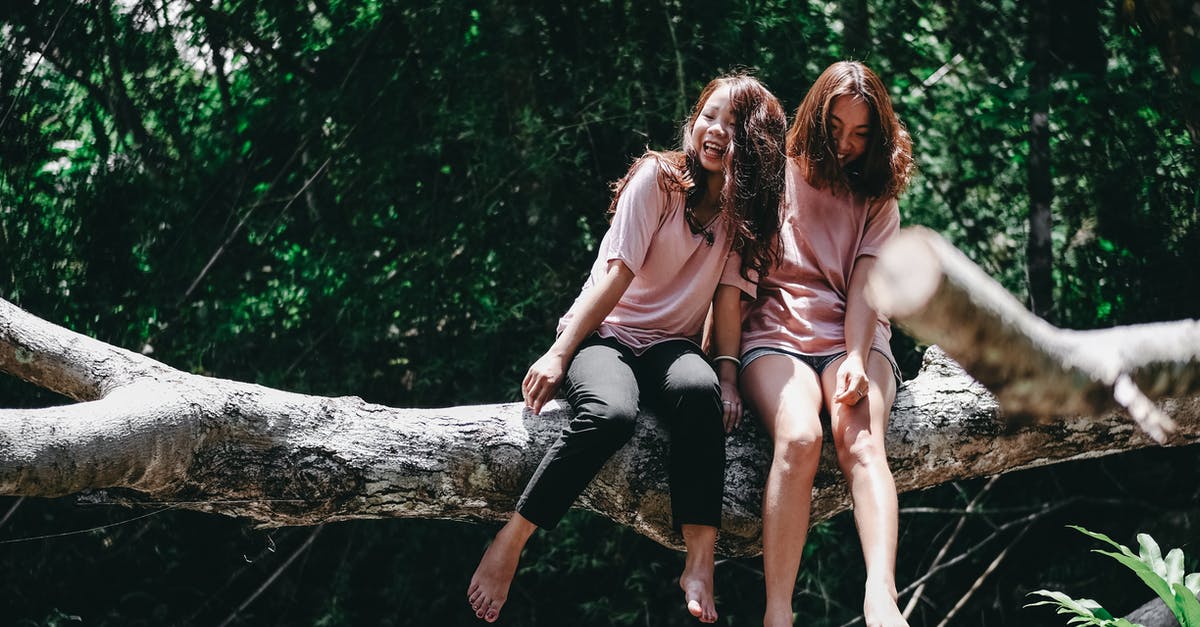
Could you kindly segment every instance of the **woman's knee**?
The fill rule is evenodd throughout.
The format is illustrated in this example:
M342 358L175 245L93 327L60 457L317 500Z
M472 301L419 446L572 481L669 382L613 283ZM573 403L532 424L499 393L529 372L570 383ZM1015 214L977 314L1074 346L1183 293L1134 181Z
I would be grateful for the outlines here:
M788 471L800 471L807 470L814 472L819 461L822 444L822 435L820 429L807 429L802 428L777 432L774 442L774 464L782 464L781 469Z
M638 414L638 407L636 403L617 401L606 401L602 399L594 399L587 402L581 403L577 409L576 419L585 422L584 426L603 436L607 439L623 443L631 438L635 430Z
M862 428L845 434L835 442L839 466L847 473L857 467L869 467L881 464L886 464L886 451L883 435Z
M693 412L711 412L718 416L721 412L721 391L718 379L707 363L701 362L702 368L676 368L669 373L662 391L664 403L668 406L675 407Z

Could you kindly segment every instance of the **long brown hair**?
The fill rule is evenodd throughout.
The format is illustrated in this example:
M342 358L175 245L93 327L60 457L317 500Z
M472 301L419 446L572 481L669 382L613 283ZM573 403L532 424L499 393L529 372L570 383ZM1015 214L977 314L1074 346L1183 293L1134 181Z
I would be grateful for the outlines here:
M787 156L799 159L805 179L814 187L831 189L835 192L848 191L867 198L891 198L899 196L909 183L913 167L910 136L896 116L887 89L877 75L864 64L854 61L840 61L829 66L817 79L797 109L787 136ZM870 133L864 155L844 167L838 162L836 141L832 134L831 112L834 99L842 96L863 99L870 111Z
M729 86L730 100L736 120L719 205L734 234L733 249L741 255L740 274L749 280L751 270L764 278L779 255L773 243L780 226L780 202L784 188L786 115L778 99L758 80L748 74L740 72L715 78L705 86L682 128L681 151L649 151L638 159L624 176L613 184L614 196L609 208L610 213L614 212L619 198L632 175L648 158L658 162L659 183L666 190L685 194L685 208L692 208L698 205L706 193L708 172L704 170L690 140L691 131L707 100L718 88Z

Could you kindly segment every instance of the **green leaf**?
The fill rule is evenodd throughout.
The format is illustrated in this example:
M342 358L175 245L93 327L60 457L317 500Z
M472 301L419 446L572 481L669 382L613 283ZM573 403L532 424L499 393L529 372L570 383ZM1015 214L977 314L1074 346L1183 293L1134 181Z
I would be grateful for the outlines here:
M1173 588L1175 599L1175 604L1173 609L1182 627L1200 627L1200 600L1198 600L1196 594L1183 584L1175 584Z
M1184 556L1181 549L1177 548L1170 550L1165 559L1165 569L1164 578L1170 585L1181 584L1185 573L1184 566Z
M1184 579L1184 585L1196 595L1200 595L1200 573L1194 573L1187 575Z
M1161 550L1157 543L1152 537L1147 534L1137 534L1140 549L1139 556L1142 561L1152 568L1155 573L1166 579L1166 566L1162 556Z
M1082 527L1073 525L1068 525L1068 527L1076 530L1088 536L1106 543L1117 549L1123 554L1133 558L1138 557L1133 554L1131 550L1125 546L1116 542L1104 534L1090 531Z
M1093 552L1109 556L1128 567L1170 607L1174 600L1174 594L1167 582L1148 565L1135 556L1112 552L1097 550L1093 550Z
M1037 590L1028 594L1046 597L1051 600L1027 604L1025 607L1048 605L1057 607L1056 614L1072 614L1075 616L1068 620L1068 624L1091 625L1099 627L1108 627L1114 624L1112 615L1093 599L1074 599L1062 592L1045 590Z

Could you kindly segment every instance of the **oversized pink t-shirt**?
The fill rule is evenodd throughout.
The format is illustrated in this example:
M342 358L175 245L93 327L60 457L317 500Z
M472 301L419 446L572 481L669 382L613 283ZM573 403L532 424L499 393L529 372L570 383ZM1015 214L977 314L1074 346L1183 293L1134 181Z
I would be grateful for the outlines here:
M873 203L847 195L837 196L810 186L793 159L787 165L784 217L780 232L780 260L760 283L756 300L746 309L743 319L742 352L761 347L779 348L810 355L831 355L846 350L844 330L847 291L855 260L860 257L877 255L880 248L899 228L899 213L896 199ZM880 316L871 345L894 362L889 345L891 331L887 319Z
M731 228L722 214L711 223L712 245L708 244L703 233L693 234L686 221L683 194L668 192L659 184L659 167L658 159L647 157L634 173L619 198L610 228L602 240L597 258L579 296L559 322L558 332L562 332L571 319L584 294L602 278L610 260L620 260L634 273L634 279L618 303L596 331L601 337L613 337L639 354L652 345L669 339L686 339L697 343L718 283L735 286L753 298L756 286L739 275L740 256L732 250Z

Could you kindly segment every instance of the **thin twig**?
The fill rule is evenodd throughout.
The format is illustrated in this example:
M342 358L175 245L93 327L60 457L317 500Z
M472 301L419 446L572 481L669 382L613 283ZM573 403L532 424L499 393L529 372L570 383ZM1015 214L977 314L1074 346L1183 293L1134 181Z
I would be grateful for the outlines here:
M936 627L946 627L950 621L966 604L971 597L982 585L984 581L999 565L1005 558L1009 552L1023 537L1037 521L1030 521L1019 533L992 561L976 580L969 589L950 610Z
M122 521L80 530L35 536L29 537L0 540L0 544L9 544L64 537L89 533L127 524L156 515L174 508L174 506L167 507L142 515Z
M178 624L191 625L197 623L197 618L209 607L213 604L215 599L234 584L248 569L252 565L265 557L270 553L276 552L276 542L271 535L267 535L267 544L252 558L242 555L243 561L238 569L231 574L222 585L210 590L207 599L191 613L189 617ZM291 529L281 533L280 542L290 537Z
M223 627L228 625L269 587L293 562L298 557L311 547L316 537L323 528L324 524L317 526L301 546L270 576L219 625Z
M997 481L1001 475L995 475L989 480L970 502L958 520L956 526L931 563L929 568L936 568L957 539L968 518L984 495L988 493ZM924 582L917 587L901 615L907 620L917 605L924 592L926 586Z
M1072 497L1056 503L1044 505L1041 510L997 526L992 533L985 538L956 556L931 569L899 592L897 596L901 597L913 591L918 587L942 571L960 563L976 553L996 539L1006 530L1024 524L1030 525L1040 519L1068 506L1084 500L1080 497ZM851 627L862 622L864 617L859 616L843 624L839 627Z
M21 496L16 500L5 515L0 520L0 528L4 525L15 512L25 499L25 497Z
M931 514L954 515L975 515L980 516L1000 514L1022 514L1035 511L1039 508L1026 506L1019 507L1011 507L979 509L959 508L917 507L913 507L903 508L899 510L899 514Z
M687 111L687 99L685 85L685 77L683 65L683 58L679 46L675 31L674 24L665 0L660 1L667 24L669 33L674 51L676 70L677 87L679 91L675 116L677 120L683 118Z
M68 4L67 8L63 11L47 39L43 44L37 60L24 78L24 83L17 91L17 93L9 107L2 118L0 118L0 129L2 129L19 101L24 95L25 90L29 85L37 69L41 62L45 57L46 51L50 44L53 40L63 20L71 11L75 4Z

